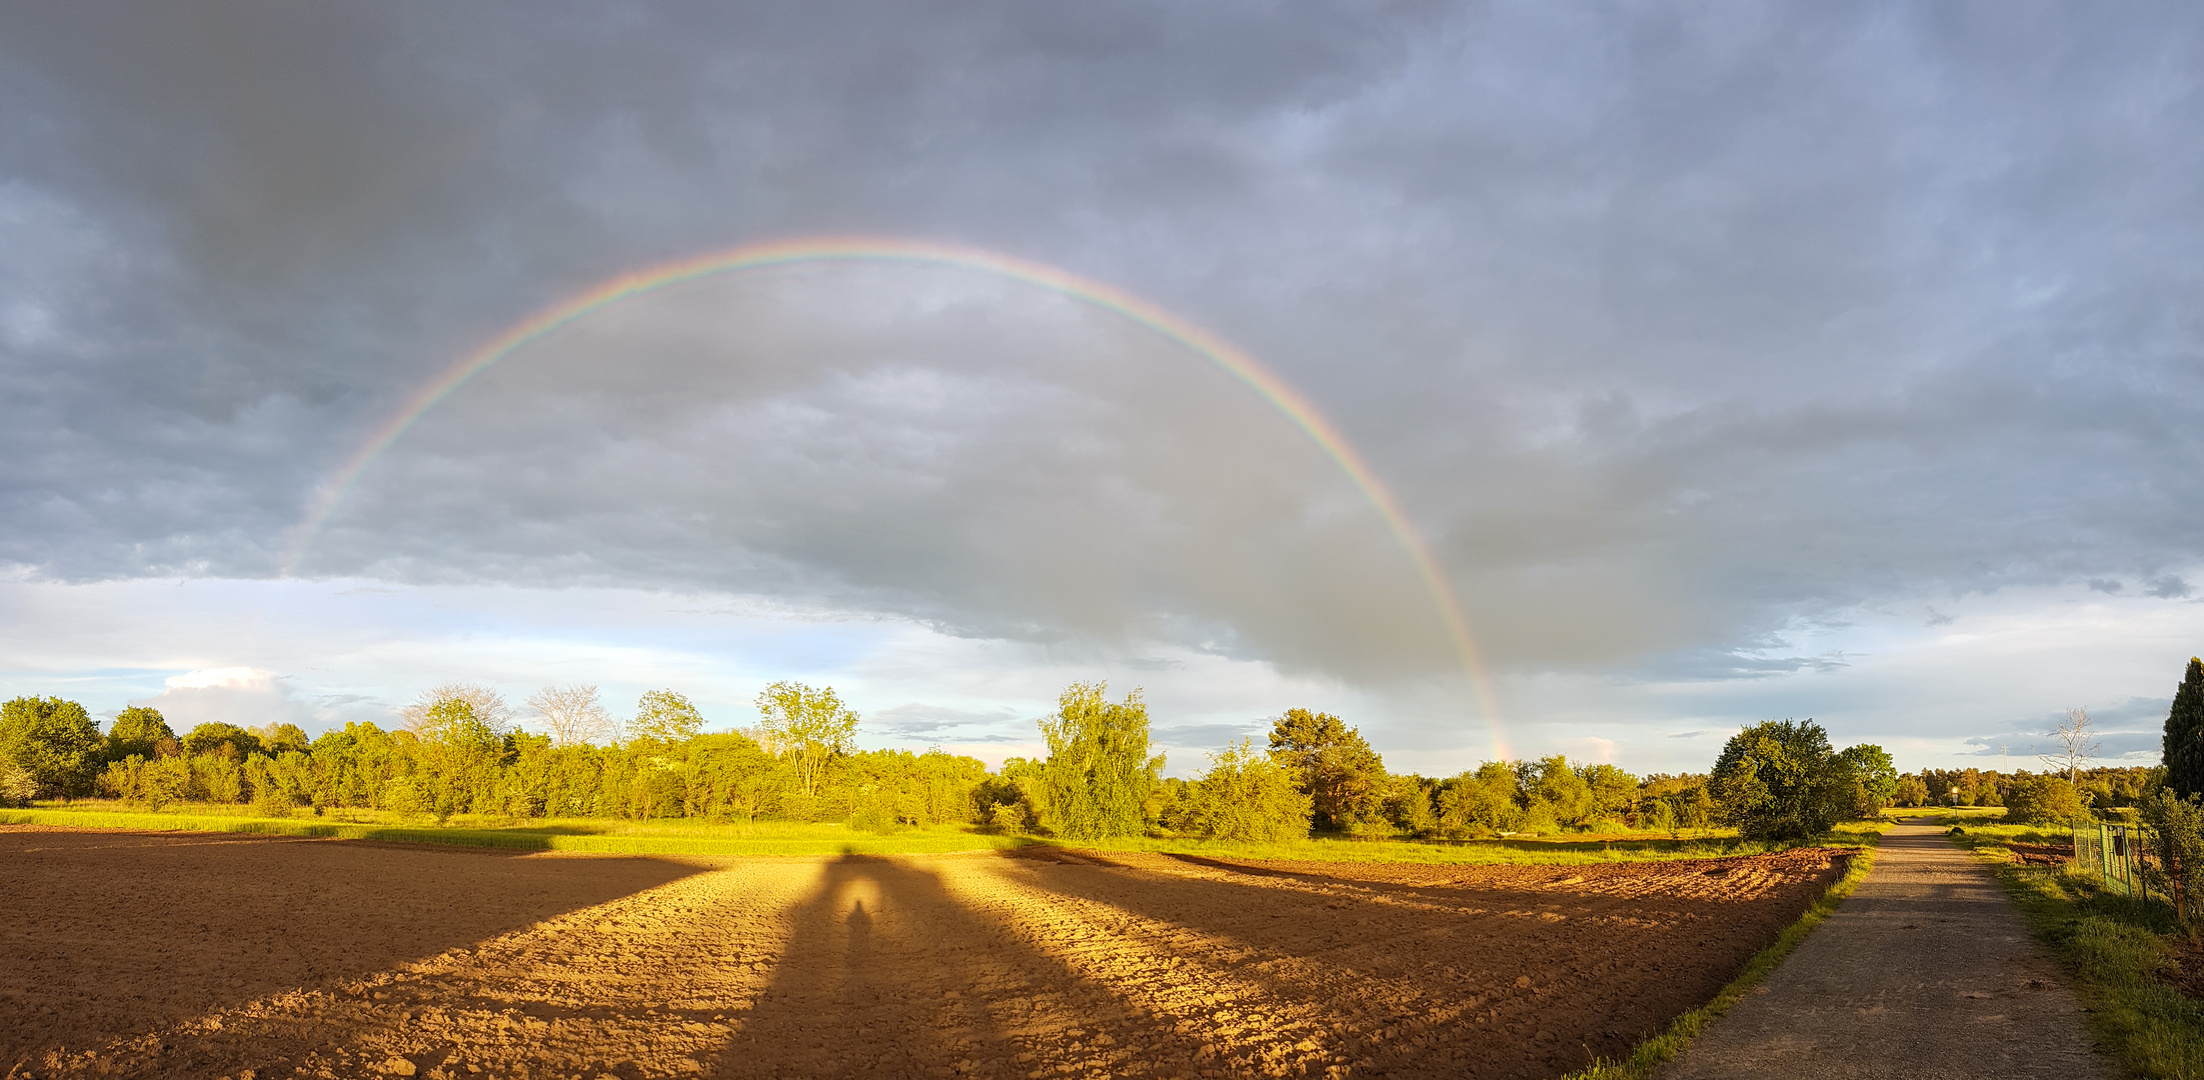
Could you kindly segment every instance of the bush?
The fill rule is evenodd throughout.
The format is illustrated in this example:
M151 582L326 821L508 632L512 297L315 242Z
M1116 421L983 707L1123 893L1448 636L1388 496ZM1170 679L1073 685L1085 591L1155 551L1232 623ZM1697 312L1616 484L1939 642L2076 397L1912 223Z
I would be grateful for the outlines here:
M33 774L10 757L0 755L0 806L11 807L28 807L38 792L38 782Z
M2067 779L2055 776L2021 777L2012 783L2006 799L2006 822L2033 825L2071 822L2086 818L2087 810L2079 792Z
M1301 790L1297 776L1270 756L1255 752L1249 739L1215 754L1210 770L1189 789L1179 827L1213 839L1268 842L1308 837L1313 799Z
M57 698L18 697L0 705L0 756L10 759L17 768L31 775L38 796L72 797L91 793L106 745L82 704Z

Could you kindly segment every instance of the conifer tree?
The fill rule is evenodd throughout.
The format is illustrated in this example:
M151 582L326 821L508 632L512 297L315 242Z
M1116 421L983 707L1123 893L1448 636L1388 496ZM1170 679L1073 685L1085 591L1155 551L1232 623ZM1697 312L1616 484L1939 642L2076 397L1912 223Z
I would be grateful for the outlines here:
M2191 657L2185 676L2174 697L2164 729L2163 762L2167 769L2167 784L2182 799L2192 798L2204 792L2204 659Z

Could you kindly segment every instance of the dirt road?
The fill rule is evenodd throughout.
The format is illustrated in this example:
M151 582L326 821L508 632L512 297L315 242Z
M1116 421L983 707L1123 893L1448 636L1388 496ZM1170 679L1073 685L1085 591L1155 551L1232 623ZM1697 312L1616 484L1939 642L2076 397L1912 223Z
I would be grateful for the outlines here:
M390 1075L558 1077L771 1076L1551 1076L1622 1050L1709 997L1840 871L1826 850L1729 860L1559 868L1250 863L1056 850L903 858L745 859L704 866L630 858L568 858L275 838L0 830L0 893L16 901L0 929L0 1073L253 1078Z
M1869 877L1758 989L1702 1033L1661 1075L1662 1080L1710 1080L1778 1076L1794 1080L2031 1077L2085 1080L2114 1076L2112 1067L2091 1049L2077 1002L2058 968L2031 939L2021 917L1991 876L1931 825L1902 824L1885 834Z

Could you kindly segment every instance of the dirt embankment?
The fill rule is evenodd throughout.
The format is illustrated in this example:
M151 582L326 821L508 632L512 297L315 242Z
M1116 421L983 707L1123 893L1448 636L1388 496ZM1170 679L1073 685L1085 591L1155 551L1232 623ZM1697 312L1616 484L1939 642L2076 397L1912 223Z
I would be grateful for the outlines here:
M704 867L647 859L522 856L342 842L0 829L0 892L16 899L0 932L0 1067L49 1075L332 1077L365 1075L642 1076L1548 1076L1621 1051L1707 998L1840 872L1832 852L1814 850L1743 859L1559 868L1255 863L1033 848L1021 855L745 860Z

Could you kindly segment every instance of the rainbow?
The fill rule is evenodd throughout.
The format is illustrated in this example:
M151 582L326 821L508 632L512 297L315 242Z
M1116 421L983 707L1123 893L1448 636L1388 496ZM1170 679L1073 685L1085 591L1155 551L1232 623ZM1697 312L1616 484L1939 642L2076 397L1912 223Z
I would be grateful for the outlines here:
M625 274L534 314L462 358L418 391L338 468L317 492L284 557L278 576L288 577L334 511L372 462L445 397L519 348L544 337L609 304L670 285L726 273L803 263L840 262L908 263L952 267L990 273L1039 287L1113 314L1156 333L1205 358L1254 391L1299 428L1335 463L1384 521L1420 573L1483 711L1498 760L1510 757L1493 693L1465 614L1425 543L1396 499L1342 433L1299 392L1239 347L1159 306L1120 289L1051 266L983 250L948 245L866 237L813 237L746 246Z

